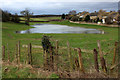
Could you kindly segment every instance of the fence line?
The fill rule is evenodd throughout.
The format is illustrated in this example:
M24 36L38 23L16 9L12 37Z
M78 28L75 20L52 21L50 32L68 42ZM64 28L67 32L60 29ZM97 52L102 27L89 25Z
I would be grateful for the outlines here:
M62 60L63 56L61 55L64 55L64 52L61 53L59 50L59 42L57 41L55 42L55 46L56 47L52 46L47 50L49 51L47 51L43 49L43 66L44 70L57 71L58 74L60 67L61 69L61 66L57 64L60 64L60 60L61 60L61 64L64 64L65 63L65 59L64 61ZM77 57L73 56L72 53L72 48L71 48L69 43L67 40L67 54L66 54L69 65L70 68L68 68L70 72L71 70L72 72L75 68L76 71L79 71L79 76L81 71L84 75L85 74L87 73L84 71L86 71L83 65L84 64L83 59L82 52L80 48L78 48L76 49L75 47L74 51L77 51ZM103 53L101 48L100 41L97 42L99 53L96 48L95 50L94 48L93 52L94 58L93 56L94 62L94 66L96 71L99 72L100 72L98 60L98 54L100 57L101 67L104 72L107 73L108 70L107 69L106 62L103 56ZM26 60L27 64L31 65L35 62L33 60L32 45L33 44L29 43L27 49L28 49L27 58ZM16 45L15 52L16 53L15 56L15 60L17 64L20 64L21 62L21 52L20 41L18 41ZM119 64L115 64L116 56L117 42L115 42L114 53L113 59L112 62L112 67L109 69L113 69ZM2 46L2 59L4 62L6 55L5 56L6 51L5 50L5 46ZM10 51L8 43L7 44L7 51L8 59L6 60L10 61ZM63 69L66 66L62 66ZM67 65L67 61L66 64L64 65ZM67 73L71 74L69 72Z

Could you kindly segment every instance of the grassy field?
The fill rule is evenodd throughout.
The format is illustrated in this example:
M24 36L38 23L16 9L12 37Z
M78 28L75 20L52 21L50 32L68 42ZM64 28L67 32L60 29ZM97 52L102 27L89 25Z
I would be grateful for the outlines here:
M31 21L46 21L54 19L61 19L61 17L42 17L40 18L30 18ZM25 20L25 18L21 17L20 18L21 20Z
M101 42L102 51L105 53L109 53L105 55L104 56L107 61L107 66L110 66L112 62L113 54L114 42L117 41L118 41L118 28L113 28L102 26L97 25L83 24L79 24L71 23L67 21L63 21L61 22L46 22L49 24L56 24L72 26L77 27L94 28L100 30L104 30L105 32L105 34L73 34L75 33L67 34L47 34L45 35L51 36L52 43L54 44L54 40L59 40L59 46L64 47L68 46L67 45L66 42L69 41L70 45L72 48L76 48L81 47L79 48L84 49L89 52L83 54L84 60L84 65L86 68L90 68L90 65L94 65L93 57L93 53L92 53L88 51L92 51L94 48L98 49L97 46L97 40L100 40ZM32 43L32 45L36 45L40 46L41 44L41 39L43 34L36 33L32 34L16 34L15 31L19 31L28 29L33 27L31 27L21 23L3 22L2 27L2 45L3 45L7 46L7 42L9 45L11 60L12 61L14 60L15 50L16 43L19 41L21 42L21 62L25 63L24 62L24 60L27 50L27 49L22 47L22 45L27 45L28 43ZM14 66L8 66L4 64L3 69L3 77L5 78L10 77L8 78L12 77L16 78L17 77L23 77L21 78L28 77L46 77L45 75L39 74L36 75L37 68L36 70L35 68L35 72L28 67L24 67L20 69L13 65ZM34 64L36 65L42 65L43 60L42 55L42 49L33 49ZM4 70L6 67L9 68L9 72L6 73ZM30 23L31 25L36 24L41 24L39 23L34 23L32 22ZM46 76L49 77L54 74L50 74ZM66 53L65 50L62 52ZM6 58L7 60L7 57ZM38 63L39 61L39 64Z

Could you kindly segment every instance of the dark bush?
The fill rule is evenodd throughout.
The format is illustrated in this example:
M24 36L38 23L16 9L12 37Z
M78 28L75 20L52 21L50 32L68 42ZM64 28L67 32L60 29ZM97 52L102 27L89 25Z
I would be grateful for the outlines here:
M20 21L19 17L18 16L16 12L15 15L10 16L12 17L11 21L17 23L21 22Z
M79 18L79 21L82 21L83 19L84 18Z
M62 14L61 19L65 19L65 14Z
M89 22L90 21L90 17L91 16L87 15L84 20L84 21Z
M98 23L100 19L99 20L99 16L96 21L96 23Z
M3 22L7 22L11 20L10 19L11 14L6 11L2 11L2 20Z

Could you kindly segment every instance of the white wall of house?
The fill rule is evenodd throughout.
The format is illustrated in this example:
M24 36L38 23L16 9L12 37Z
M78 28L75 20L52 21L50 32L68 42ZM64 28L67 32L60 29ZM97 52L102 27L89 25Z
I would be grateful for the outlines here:
M117 20L113 19L113 23L114 22Z
M105 19L102 19L102 23L105 24Z
M79 18L83 18L83 14L82 16L79 16Z

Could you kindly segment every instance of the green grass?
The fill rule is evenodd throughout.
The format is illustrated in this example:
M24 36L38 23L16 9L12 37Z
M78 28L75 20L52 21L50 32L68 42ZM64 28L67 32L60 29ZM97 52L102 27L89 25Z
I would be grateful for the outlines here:
M30 18L31 21L46 21L54 19L61 19L61 17L42 17L40 18ZM25 20L25 18L21 17L20 18L21 20Z
M66 25L76 27L92 28L94 28L100 30L104 30L106 34L76 34L72 33L68 34L47 34L51 36L52 36L53 39L57 39L61 41L62 43L60 44L64 46L66 45L67 40L68 41L69 41L73 48L74 47L79 47L88 49L92 49L97 48L97 40L100 40L102 45L102 49L105 50L107 50L108 45L107 47L107 45L116 41L118 41L118 28L112 28L104 26L95 25L87 24L81 24L71 23L67 21L64 21L60 22L48 22L51 24L55 24ZM39 24L37 23L31 23L31 25L35 24ZM65 43L65 44L61 44L63 43Z
M80 48L92 50L92 49L97 48L97 40L100 40L102 45L102 49L105 51L108 51L108 44L114 44L114 42L118 40L118 28L109 28L104 26L92 25L84 24L80 24L70 23L66 21L62 21L64 22L49 22L53 24L58 24L72 26L82 27L89 28L93 28L101 30L103 30L107 33L105 34L76 34L72 33L68 34L70 33L64 34L47 34L48 36L52 36L52 39L56 39L59 40L61 46L66 46L66 42L69 41L71 46L74 47L80 47ZM33 34L16 34L15 31L18 31L28 29L32 27L28 26L27 26L23 24L10 23L10 22L8 23L3 23L2 36L2 40L3 40L2 44L5 45L6 45L8 42L11 47L11 48L15 46L15 43L19 40L22 42L20 43L26 44L30 43L30 42L36 45L41 45L41 43L39 39L41 39L41 38L43 34L41 33L42 34L37 33ZM32 23L30 24L34 24L36 23Z
M55 74L53 74L48 77L49 78L59 78L59 76Z
M73 33L61 34L45 34L53 37L51 39L55 40L59 40L59 46L66 47L67 47L67 43L65 42L69 41L70 45L72 48L76 48L80 47L81 49L92 50L95 48L97 49L97 40L99 40L101 41L101 45L102 51L109 54L105 55L104 56L107 61L106 61L108 66L110 67L112 61L113 55L114 42L117 41L118 41L118 28L112 28L103 26L87 24L79 24L71 23L67 21L64 21L60 22L47 22L50 24L56 24L72 26L76 27L93 28L100 30L103 30L107 33L105 34L77 34ZM16 44L19 40L21 43L21 62L24 62L26 58L27 52L27 48L22 48L22 45L26 45L30 43L32 43L32 45L41 45L41 39L43 34L42 33L26 34L16 34L15 31L19 31L29 29L33 27L31 27L21 23L3 22L2 27L2 45L5 45L7 48L7 43L9 44L10 54L11 59L9 60L13 61L15 56L14 57L15 53ZM37 65L37 67L41 67L42 65L43 60L42 53L42 49L34 49L32 50L34 61L33 65ZM89 52L87 53L82 52L84 67L89 68L91 64L93 66L94 64L93 55L94 54ZM13 67L11 68L10 68L12 72L6 73L2 73L4 74L3 77L18 77L13 73L17 71L16 68L13 70L14 67ZM26 70L18 71L18 74L22 74L21 76L19 77L27 77L31 75L25 72L29 72L29 70L28 69L24 69ZM62 52L66 53L63 56L63 60L66 60L67 56L67 51L65 50L61 50L60 53ZM73 50L72 53L72 55L75 56L77 56L77 52L76 54ZM31 22L30 25L37 24L39 23L35 23ZM56 42L52 41L53 44L56 44L54 43ZM6 54L7 56L7 52L6 50ZM33 77L32 74L31 77ZM25 73L23 74L21 73ZM7 60L7 57L6 58Z

